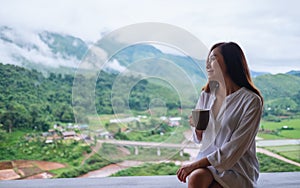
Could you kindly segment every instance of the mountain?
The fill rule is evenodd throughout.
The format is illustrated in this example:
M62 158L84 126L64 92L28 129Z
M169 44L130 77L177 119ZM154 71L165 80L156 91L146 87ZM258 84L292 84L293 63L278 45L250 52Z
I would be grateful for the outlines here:
M300 77L300 71L294 70L287 72L286 74L298 76Z
M253 79L255 85L259 88L265 99L266 100L272 100L278 98L293 98L300 90L300 77L298 76L287 74L274 74L276 75L269 74L265 74L267 75L258 76Z
M85 54L87 52L88 48L87 44L82 40L78 38L68 35L64 35L56 33L48 32L49 31L44 31L40 33L39 34L39 38L51 49L52 53L57 55L61 55L64 59L75 58L78 60L81 60Z
M21 66L32 69L36 69L42 71L49 70L53 69L58 70L63 67L70 68L75 68L80 62L80 61L87 51L88 49L88 44L79 38L69 35L46 31L30 31L17 29L5 26L0 26L0 62L7 64L13 64Z
M0 26L0 62L7 64L14 64L31 69L35 69L45 74L49 74L49 72L73 74L83 58L87 57L91 44L77 37L66 34L48 31L32 31L21 29L13 28L6 26ZM206 80L205 65L205 60L197 60L182 54L180 55L176 54L166 53L162 50L160 50L159 45L151 45L150 43L140 44L129 44L124 48L117 52L112 51L118 47L125 46L119 41L110 41L103 39L105 40L100 39L102 44L96 43L96 46L101 48L104 57L109 59L104 66L100 68L109 72L118 73L149 60L159 60L152 64L156 66L157 70L162 70L166 69L163 62L170 62L175 69L177 65L181 69L183 73L189 77L197 86L201 87ZM253 78L268 74L267 72L261 72L251 71L251 75ZM300 75L299 71L292 71L286 74ZM166 74L162 72L162 77Z
M90 44L79 38L70 35L47 31L30 31L13 28L5 26L0 26L0 62L7 64L13 64L30 69L35 69L47 75L51 72L67 74L74 74L81 61L89 58L93 58L93 54L89 53ZM182 80L182 76L187 76L197 87L202 87L203 83L206 78L205 74L204 63L187 56L181 55L168 54L161 51L157 46L155 47L149 43L129 45L117 52L112 51L117 46L122 46L121 41L102 41L103 48L96 43L100 49L103 57L108 58L108 62L103 66L96 61L96 65L89 66L94 70L101 69L113 73L119 73L125 70L132 69L146 73L150 67L140 65L145 65L149 61L153 61L150 68L158 70L156 76L165 77L168 71L170 72L179 71L181 75L177 75L176 79ZM167 62L169 67L165 66Z
M150 69L146 65L147 62L152 62L151 67L155 66L157 70L161 70L161 74L155 74L159 76L164 77L169 73L176 71L182 75L177 75L176 79L182 79L182 76L186 76L190 78L196 85L201 86L206 78L205 67L205 62L200 60L196 60L188 56L171 54L164 53L160 50L157 44L155 47L149 44L139 44L137 45L132 45L124 49L118 53L113 56L112 59L118 62L122 66L126 67L129 69L136 69L131 66L141 66L137 69L142 72L146 72ZM165 65L168 64L168 67Z

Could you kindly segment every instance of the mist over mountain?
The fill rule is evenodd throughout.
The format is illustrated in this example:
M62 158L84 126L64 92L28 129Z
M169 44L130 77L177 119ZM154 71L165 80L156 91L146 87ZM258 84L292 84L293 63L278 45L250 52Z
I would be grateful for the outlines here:
M45 31L35 31L19 30L5 26L0 26L0 61L7 64L13 64L29 68L41 69L39 67L45 67L56 68L61 66L64 67L73 67L77 66L81 59L88 49L88 45L80 39L69 35Z
M84 58L92 44L82 40L83 39L66 34L47 31L31 31L18 29L5 26L0 26L0 62L7 64L12 64L24 67L30 69L35 69L44 73L50 72L61 73L73 73ZM109 59L105 66L101 67L104 71L115 73L119 73L134 66L146 61L151 60L158 70L164 68L162 62L174 63L171 65L180 69L196 83L205 78L205 70L200 61L187 56L175 54L170 54L162 52L157 46L155 47L148 43L146 44L130 45L123 49L117 52L103 51L104 56ZM116 41L106 41L104 50L113 49L113 45L121 45ZM112 53L112 57L107 57Z
M13 64L31 69L35 69L41 72L74 73L74 72L88 51L92 44L77 37L66 34L49 31L31 31L24 29L19 29L6 26L0 26L0 62L7 64ZM204 60L196 60L183 54L173 54L165 52L159 48L159 45L143 44L134 44L127 47L116 53L108 52L106 54L113 54L103 68L107 72L119 73L131 66L145 60L154 58L168 61L179 67L196 82L199 79L205 79L205 65ZM112 41L106 41L104 45L106 50L113 49L112 46L119 45L118 42ZM255 77L267 74L267 72L257 72L251 70L251 76ZM287 74L299 74L299 71L292 71ZM159 68L160 64L156 62L155 66Z

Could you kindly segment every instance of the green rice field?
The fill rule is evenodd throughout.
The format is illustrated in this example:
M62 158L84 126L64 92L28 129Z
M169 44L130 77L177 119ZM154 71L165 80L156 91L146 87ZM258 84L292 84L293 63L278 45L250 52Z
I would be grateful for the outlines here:
M260 127L260 131L258 134L258 136L264 139L300 139L300 119L285 119L287 120L283 120L280 122L276 122L262 121ZM289 127L287 129L283 129L284 125L285 126Z
M287 158L294 161L299 162L300 162L300 145L287 145L283 146L276 146L264 147L267 149L271 151Z

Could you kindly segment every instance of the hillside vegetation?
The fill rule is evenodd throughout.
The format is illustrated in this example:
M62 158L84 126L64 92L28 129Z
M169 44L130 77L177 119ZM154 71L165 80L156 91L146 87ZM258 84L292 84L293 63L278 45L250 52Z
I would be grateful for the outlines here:
M264 98L265 102L265 107L264 116L292 116L296 114L300 111L300 77L296 75L284 74L277 74L275 75L268 74L260 76L254 78L254 83L260 90ZM270 118L273 119L275 118Z
M57 122L74 122L74 117L72 107L72 88L74 76L66 74L64 75L51 73L46 77L42 74L34 70L29 70L17 66L0 64L0 122L5 130L9 132L15 129L23 128L27 129L48 130L50 123ZM275 75L263 75L257 77L253 80L264 96L266 107L270 107L269 111L266 110L264 116L273 115L289 115L289 113L297 113L300 108L300 77L292 75L281 74ZM162 98L166 104L167 109L176 109L181 105L175 89L170 86L167 87L160 81L153 79L146 80L142 79L132 88L128 96L121 96L115 99L122 105L129 105L131 110L142 111L147 110L152 99L158 98ZM111 73L102 72L96 84L96 106L98 114L113 114L112 110L111 91L116 75ZM131 79L125 77L123 81L126 83L126 79ZM190 108L194 105L191 101Z
M283 74L277 74L275 75L268 74L260 76L259 76L253 79L256 86L260 89L266 101L267 100L271 100L279 98L294 98L294 97L300 90L300 77L295 75Z
M2 128L9 132L15 129L32 129L44 131L48 130L51 123L59 122L64 123L71 123L75 121L72 106L72 88L74 79L73 75L66 75L50 73L48 77L34 70L29 70L17 66L0 64L0 121ZM164 98L167 108L172 109L177 109L179 105L178 98L175 91L170 87L164 87L155 83L144 80L140 80L132 89L128 101L124 101L124 98L117 98L119 102L124 104L129 102L130 108L138 111L147 110L151 99L160 97ZM98 114L112 114L111 89L116 75L102 72L101 77L97 80L96 87L96 106Z

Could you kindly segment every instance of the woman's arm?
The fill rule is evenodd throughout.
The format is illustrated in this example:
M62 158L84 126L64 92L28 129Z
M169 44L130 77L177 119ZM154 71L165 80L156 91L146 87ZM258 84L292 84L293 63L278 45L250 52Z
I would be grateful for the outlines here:
M206 168L206 167L211 165L207 158L205 157L200 160L193 162L189 164L184 165L180 168L178 169L177 174L178 179L182 182L186 182L186 179L189 174L196 169L202 168Z

